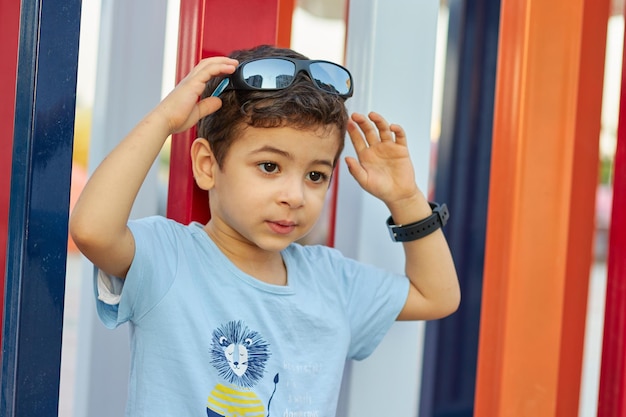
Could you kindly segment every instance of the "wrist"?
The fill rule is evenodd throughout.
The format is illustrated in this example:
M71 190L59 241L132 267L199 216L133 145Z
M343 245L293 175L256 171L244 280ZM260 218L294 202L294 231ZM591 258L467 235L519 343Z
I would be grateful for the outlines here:
M445 225L449 217L449 212L446 205L430 202L429 203L432 213L426 217L408 224L397 223L391 215L388 219L387 223L392 241L399 242L407 242L416 240L429 235Z
M144 121L153 125L153 126L169 136L169 135L173 133L173 128L168 117L167 109L163 107L163 103L161 103L149 113L148 113L144 119Z
M408 224L414 222L418 219L422 219L427 217L432 214L432 210L426 197L418 189L415 193L405 198L386 203L388 209L396 224Z

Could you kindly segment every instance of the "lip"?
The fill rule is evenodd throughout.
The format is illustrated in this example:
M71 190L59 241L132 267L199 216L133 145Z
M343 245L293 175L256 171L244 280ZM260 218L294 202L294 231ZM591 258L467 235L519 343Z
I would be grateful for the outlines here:
M292 232L296 227L296 223L291 221L281 220L277 221L267 221L269 228L275 233L282 235L286 235Z

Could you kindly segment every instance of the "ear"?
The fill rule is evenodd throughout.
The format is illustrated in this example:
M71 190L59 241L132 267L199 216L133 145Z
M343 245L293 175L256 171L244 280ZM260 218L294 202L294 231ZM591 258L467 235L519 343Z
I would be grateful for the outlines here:
M215 170L220 168L219 167L211 150L209 142L203 138L196 138L192 144L190 152L191 156L193 176L200 189L207 190L213 189L215 178Z

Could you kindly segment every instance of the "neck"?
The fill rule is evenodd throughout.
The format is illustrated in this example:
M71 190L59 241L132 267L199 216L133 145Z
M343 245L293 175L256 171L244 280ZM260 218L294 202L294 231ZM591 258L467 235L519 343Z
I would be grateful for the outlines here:
M280 252L266 251L248 242L218 232L211 221L204 228L204 230L224 255L239 269L243 272L263 282L274 285L287 285L287 271Z

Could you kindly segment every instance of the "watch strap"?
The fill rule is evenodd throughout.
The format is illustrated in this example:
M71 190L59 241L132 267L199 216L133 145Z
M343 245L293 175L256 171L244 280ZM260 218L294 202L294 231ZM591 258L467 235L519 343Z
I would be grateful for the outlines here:
M445 225L449 217L449 212L446 204L440 204L433 202L428 202L433 212L429 217L406 225L396 225L391 217L388 218L387 223L391 238L394 242L406 242L416 240L427 236Z

